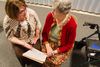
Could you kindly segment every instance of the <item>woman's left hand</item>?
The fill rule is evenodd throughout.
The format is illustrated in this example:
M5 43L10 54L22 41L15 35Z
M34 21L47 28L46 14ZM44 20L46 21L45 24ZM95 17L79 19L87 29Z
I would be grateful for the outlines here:
M53 52L54 51L47 53L47 57L53 56L54 55Z
M56 51L55 49L54 51L47 53L48 57L52 56L58 53L57 49Z
M45 43L46 48L46 52L48 57L51 56L53 50L48 42L46 45Z

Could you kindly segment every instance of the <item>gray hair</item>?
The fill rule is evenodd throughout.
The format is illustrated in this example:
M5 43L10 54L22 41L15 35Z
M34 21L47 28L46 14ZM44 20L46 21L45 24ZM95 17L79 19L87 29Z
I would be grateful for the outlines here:
M53 9L58 9L61 13L65 13L65 14L69 12L71 8L71 1L69 0L55 0L52 5Z

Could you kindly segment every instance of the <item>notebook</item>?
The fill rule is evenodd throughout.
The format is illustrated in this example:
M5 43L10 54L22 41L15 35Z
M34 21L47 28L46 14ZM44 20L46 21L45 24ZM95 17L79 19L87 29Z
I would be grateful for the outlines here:
M26 51L28 52L23 53L23 56L30 59L40 63L43 64L45 62L47 55L44 53L34 48L31 50Z

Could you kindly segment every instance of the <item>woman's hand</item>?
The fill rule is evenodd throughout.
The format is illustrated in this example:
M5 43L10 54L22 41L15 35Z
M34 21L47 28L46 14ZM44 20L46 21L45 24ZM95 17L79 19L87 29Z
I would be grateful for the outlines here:
M48 56L49 57L54 55L58 53L58 52L59 51L55 50L51 52L50 52L47 54Z
M31 45L27 43L23 40L19 40L18 38L14 37L8 39L13 43L20 45L28 49L32 49L33 48L32 45Z
M32 45L25 43L23 46L26 48L31 50L33 47Z
M40 37L34 37L33 40L33 44L37 44L36 43L39 38Z
M53 50L49 44L48 42L47 44L45 44L47 52L48 57L50 57Z
M50 47L48 48L47 49L47 55L48 57L52 56L53 49Z
M36 43L39 38L40 31L39 28L36 28L36 35L33 39L33 43L36 44Z

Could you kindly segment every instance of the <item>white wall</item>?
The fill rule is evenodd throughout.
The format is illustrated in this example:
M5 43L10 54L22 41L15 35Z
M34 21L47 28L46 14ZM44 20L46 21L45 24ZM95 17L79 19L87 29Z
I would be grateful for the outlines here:
M4 10L5 2L1 1L3 2L0 1L0 27L2 24L2 22L4 18L5 12Z
M93 13L100 14L100 6L99 8L100 4L100 0L71 0L72 2L72 9L83 11L89 12ZM47 5L52 3L53 0L25 0L26 2L35 3Z

